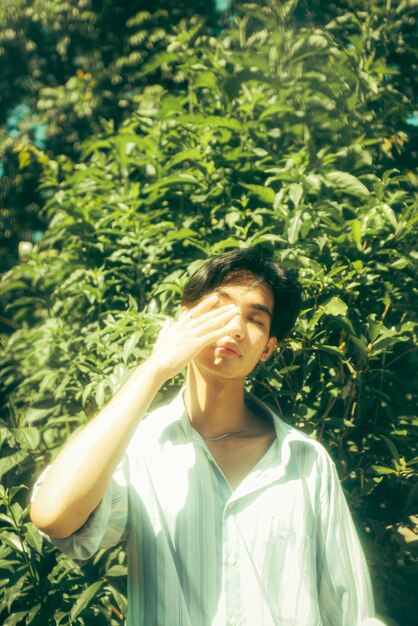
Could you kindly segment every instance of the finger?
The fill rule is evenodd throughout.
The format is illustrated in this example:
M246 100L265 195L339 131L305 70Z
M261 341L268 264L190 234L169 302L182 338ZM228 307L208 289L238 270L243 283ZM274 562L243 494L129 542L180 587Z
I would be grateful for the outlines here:
M215 329L209 331L201 337L202 341L202 347L209 345L214 342L224 337L229 334L233 334L236 329L236 321L233 319L227 323Z
M215 294L207 298L191 309L183 310L180 316L180 321L187 321L197 319L203 315L213 310L214 307L219 308L219 296Z
M154 348L158 347L160 344L163 338L167 333L169 329L175 321L171 318L167 318L164 323L164 324L159 333L156 341L154 345Z
M200 327L203 324L210 320L215 320L219 317L223 317L233 310L236 314L238 310L235 304L226 304L196 316L192 315L186 316L186 320L188 324L188 328L192 329Z
M218 303L219 299L218 294L213 293L201 300L198 304L187 311L186 316L193 318L196 317L209 310L216 304Z
M239 311L237 307L233 305L227 305L224 307L220 308L215 311L211 311L197 319L192 321L188 324L187 329L196 337L202 336L204 334L223 327L239 314Z

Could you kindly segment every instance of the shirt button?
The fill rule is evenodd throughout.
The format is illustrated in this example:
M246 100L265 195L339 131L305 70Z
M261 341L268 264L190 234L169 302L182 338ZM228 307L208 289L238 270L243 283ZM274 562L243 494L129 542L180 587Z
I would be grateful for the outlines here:
M236 558L234 554L230 554L228 557L227 562L230 565L235 565L236 563Z
M234 507L234 503L233 502L229 502L227 506L228 509L232 509Z
M234 616L230 618L229 623L230 626L237 626L239 622L238 618Z

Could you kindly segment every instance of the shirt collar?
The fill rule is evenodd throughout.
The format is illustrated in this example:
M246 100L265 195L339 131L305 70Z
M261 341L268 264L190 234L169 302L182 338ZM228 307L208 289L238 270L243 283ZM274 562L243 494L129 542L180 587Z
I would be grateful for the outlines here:
M269 416L274 425L276 431L277 441L279 445L281 454L281 464L283 468L286 466L290 458L290 446L295 442L312 443L312 440L305 434L285 422L265 403L250 392L246 392L246 397L250 398L250 401L259 406L262 411Z
M231 495L229 503L247 497L261 489L265 488L269 485L283 480L287 473L287 467L295 456L290 454L292 447L298 442L302 442L306 445L315 445L313 440L286 423L266 404L251 393L246 392L246 400L258 406L261 412L268 416L273 422L277 436L275 441L264 456L255 467L238 486ZM168 407L170 414L170 421L179 423L188 441L198 446L208 454L209 450L204 440L191 425L183 399L184 386Z
M277 441L280 452L280 465L284 468L288 463L290 456L290 445L295 442L313 443L309 437L283 421L268 405L251 393L246 391L245 396L246 400L255 405L273 422L276 432ZM203 439L192 426L185 406L183 396L185 387L183 386L180 391L169 405L171 414L174 420L179 420L183 428L186 435L189 440L201 443Z

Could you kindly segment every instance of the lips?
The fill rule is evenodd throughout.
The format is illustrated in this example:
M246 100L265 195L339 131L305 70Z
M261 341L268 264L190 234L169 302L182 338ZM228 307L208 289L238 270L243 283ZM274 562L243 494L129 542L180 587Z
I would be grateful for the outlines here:
M226 355L238 357L241 356L238 348L236 344L230 343L223 343L218 345L214 348L218 349L221 353Z

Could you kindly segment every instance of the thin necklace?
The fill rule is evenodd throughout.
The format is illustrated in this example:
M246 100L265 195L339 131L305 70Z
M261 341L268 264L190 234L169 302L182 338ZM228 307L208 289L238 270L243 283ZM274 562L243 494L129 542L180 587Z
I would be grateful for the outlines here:
M229 436L235 436L240 435L245 433L251 428L254 418L254 413L251 418L249 423L243 430L234 432L226 433L222 435L218 436L209 436L201 435L204 439L213 441L220 440Z

